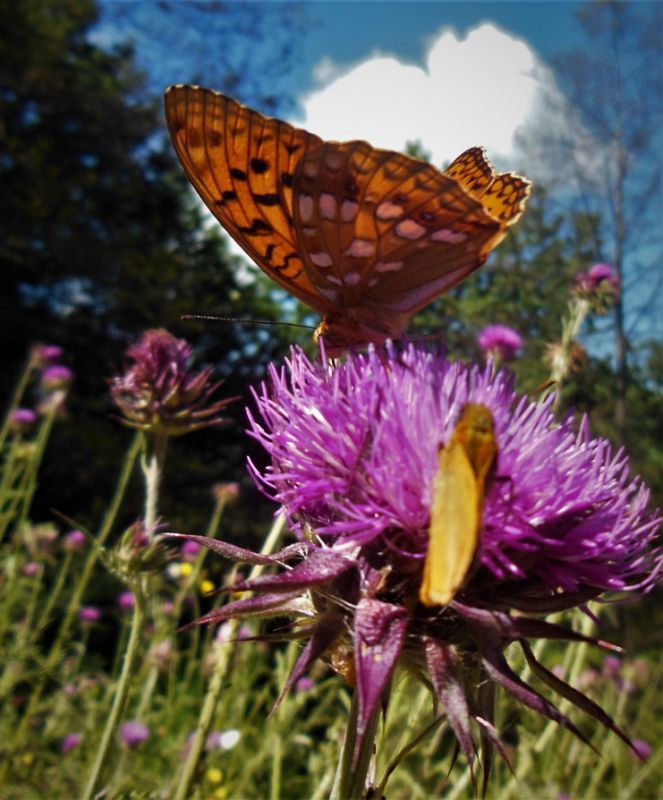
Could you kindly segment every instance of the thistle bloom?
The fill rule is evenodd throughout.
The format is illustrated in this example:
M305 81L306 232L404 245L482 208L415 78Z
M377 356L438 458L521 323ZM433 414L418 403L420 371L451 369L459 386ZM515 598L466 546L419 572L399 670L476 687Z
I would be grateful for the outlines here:
M62 753L66 754L79 746L83 738L83 734L79 732L75 732L64 737L61 742L60 747Z
M597 263L586 272L577 273L572 291L576 297L587 302L595 313L605 313L614 303L620 292L620 280L612 267L604 263Z
M12 412L10 422L12 430L24 432L30 430L34 425L37 419L37 414L30 409L24 408L17 408Z
M39 368L51 363L58 361L62 356L64 352L62 347L55 345L41 344L33 345L30 355L31 362L34 366Z
M79 530L72 530L64 537L64 541L63 543L64 549L70 552L82 552L86 546L86 538L84 533Z
M135 604L135 596L132 592L128 591L120 594L117 599L117 603L119 608L121 612L126 613L133 611Z
M84 624L92 624L98 622L101 618L101 613L99 609L95 607L90 606L80 608L78 615L80 620Z
M493 324L482 329L477 339L480 348L486 357L494 360L503 363L513 360L522 347L523 343L522 337L513 329L505 325L497 324Z
M112 398L122 413L126 424L133 428L165 433L169 435L179 435L223 422L219 413L232 399L213 400L213 396L222 382L211 382L212 369L208 367L198 372L191 371L188 366L193 350L184 339L178 339L163 329L145 331L140 341L128 348L127 355L130 364L123 374L115 376L110 383Z
M46 391L52 391L66 389L73 379L73 373L68 367L56 364L45 368L41 374L41 387Z
M138 721L127 721L120 728L120 739L127 748L132 749L141 744L149 738L150 732L148 727L144 724Z
M310 635L283 690L292 688L317 658L324 657L357 688L358 716L355 759L375 714L387 701L390 678L397 664L406 666L432 686L468 761L474 754L473 723L479 726L483 737L504 752L494 724L490 692L482 690L492 682L512 694L519 701L584 738L567 716L514 673L505 657L506 646L517 641L534 673L557 692L629 741L602 709L538 663L528 643L531 637L588 641L586 637L541 619L539 615L579 606L607 592L644 592L654 586L663 563L662 551L653 544L661 518L647 511L649 492L639 479L629 477L628 459L602 439L591 439L585 418L576 433L571 416L558 423L551 412L552 397L539 404L514 393L512 378L507 373L465 365L409 345L399 354L395 348L349 356L341 365L313 364L296 348L283 368L270 367L270 381L255 394L260 417L250 414L251 432L271 456L266 470L250 466L257 481L283 507L299 542L270 557L214 540L191 538L236 561L287 566L277 573L237 582L232 591L253 591L255 596L235 600L198 620L220 622L235 616L293 615ZM483 499L480 548L468 579L447 606L426 607L419 602L439 448L449 441L461 409L469 402L485 405L493 417L498 454L496 468Z

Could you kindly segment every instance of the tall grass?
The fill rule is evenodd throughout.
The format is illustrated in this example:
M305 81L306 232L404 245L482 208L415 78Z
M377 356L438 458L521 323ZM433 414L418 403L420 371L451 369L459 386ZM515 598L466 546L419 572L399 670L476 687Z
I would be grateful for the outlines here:
M32 358L20 379L3 430L3 471L0 481L1 580L0 607L1 795L3 799L96 797L121 798L325 798L331 794L352 698L342 678L320 664L269 714L301 646L297 642L257 641L259 626L230 622L217 629L180 626L222 600L210 594L207 554L158 549L116 526L129 478L150 448L146 433L127 434L127 451L115 486L108 486L108 507L96 531L88 531L86 543L72 548L58 520L36 521L29 516L42 458L68 389L64 386L42 392L40 415L32 428L12 421L39 378L41 368ZM566 711L596 748L582 746L574 737L498 695L498 720L510 765L498 758L487 786L489 798L660 798L663 773L663 673L659 654L631 652L618 661L591 647L554 644L539 648L539 658L604 707L640 744L645 760L638 761L623 742L571 708ZM435 718L430 693L407 673L396 675L387 717L379 721L378 756L370 771L373 784L390 798L471 798L474 789L466 762L456 756L454 737L443 719ZM94 614L100 581L115 580L119 603ZM217 536L228 495L218 494L210 503L209 537ZM142 722L147 732L142 742L123 737L121 724L129 721ZM158 518L158 485L146 481L146 505L153 521ZM279 519L265 545L269 550L288 535ZM529 671L524 659L518 664L521 675ZM163 457L158 470L170 468Z

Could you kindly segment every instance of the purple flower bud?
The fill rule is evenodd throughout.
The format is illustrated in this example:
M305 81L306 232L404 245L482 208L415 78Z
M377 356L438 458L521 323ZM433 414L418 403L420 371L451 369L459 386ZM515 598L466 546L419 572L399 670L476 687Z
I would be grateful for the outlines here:
M297 681L295 685L295 689L297 693L306 693L310 691L314 688L314 683L312 679L308 676L304 676Z
M598 313L604 313L614 303L620 292L620 281L614 270L610 265L603 263L597 263L590 268L587 273L581 272L576 275L575 282L572 291L576 296L589 301L593 309Z
M616 656L608 655L604 658L601 673L604 677L612 679L619 677L622 664L622 660Z
M216 400L212 397L222 382L212 383L212 369L208 368L196 373L189 369L188 364L193 352L189 344L183 339L178 339L163 329L146 331L140 340L127 350L127 358L130 364L122 375L115 376L110 382L111 396L123 415L125 423L132 427L144 430L158 430L172 436L182 434L223 422L220 412L231 400Z
M133 749L147 740L150 735L149 728L144 724L138 721L127 721L120 728L120 738L126 747Z
M184 560L190 561L194 561L198 555L200 551L201 547L198 543L190 540L186 540L182 545L180 551L182 556Z
M48 364L58 361L63 355L63 348L56 345L41 344L37 344L32 347L30 355L31 364L38 369Z
M634 749L639 757L644 760L647 760L651 757L653 750L652 746L646 741L641 739L635 739L632 744Z
M83 739L83 734L79 732L75 732L68 735L63 738L60 746L61 752L65 754L78 747Z
M33 410L25 408L17 408L12 413L10 423L12 430L24 432L30 430L35 424L37 419L37 415Z
M483 328L479 335L477 340L480 348L485 355L502 363L511 361L522 347L523 343L522 337L514 330L507 326L499 324L494 324Z
M234 502L238 498L240 489L238 482L222 482L214 485L212 489L213 494L218 503L229 504Z
M71 530L64 538L64 549L71 552L83 552L86 548L86 542L87 542L85 534L80 530Z
M46 391L51 391L68 388L73 378L73 373L69 368L63 365L53 365L44 369L41 375L41 387Z
M36 562L32 561L25 564L22 569L23 574L28 577L34 577L41 573L44 565L40 562Z
M99 609L93 606L87 606L81 608L78 613L80 621L84 624L93 624L98 622L101 618L101 613Z
M135 605L135 595L131 592L123 592L118 596L117 601L118 606L121 611L125 613L128 613L132 611Z

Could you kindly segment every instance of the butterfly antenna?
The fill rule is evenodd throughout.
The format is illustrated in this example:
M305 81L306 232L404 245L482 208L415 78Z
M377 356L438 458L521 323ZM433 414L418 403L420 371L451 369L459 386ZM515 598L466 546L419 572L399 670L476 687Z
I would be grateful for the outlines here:
M272 320L250 319L220 316L204 315L186 314L181 316L182 320L190 321L191 320L235 323L247 325L266 326L285 326L301 328L309 330L316 330L315 326L312 326L304 324Z

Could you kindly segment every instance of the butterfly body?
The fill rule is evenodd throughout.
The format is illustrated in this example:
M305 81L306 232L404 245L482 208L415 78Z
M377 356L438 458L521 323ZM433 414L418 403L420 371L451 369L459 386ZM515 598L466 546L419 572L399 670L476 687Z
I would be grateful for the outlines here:
M214 215L254 261L281 286L324 317L317 334L324 336L328 353L400 336L414 314L481 265L523 211L530 183L512 174L496 175L480 147L468 150L444 172L425 162L391 151L378 149L363 141L327 142L306 131L258 113L217 92L190 86L174 86L166 91L166 115L173 144L191 182Z
M425 606L447 605L465 582L473 564L479 547L484 494L496 463L497 453L493 420L489 410L481 404L467 404L462 411L460 419L448 443L440 450L437 471L434 483L428 549L424 564L423 578L420 590L420 600Z

